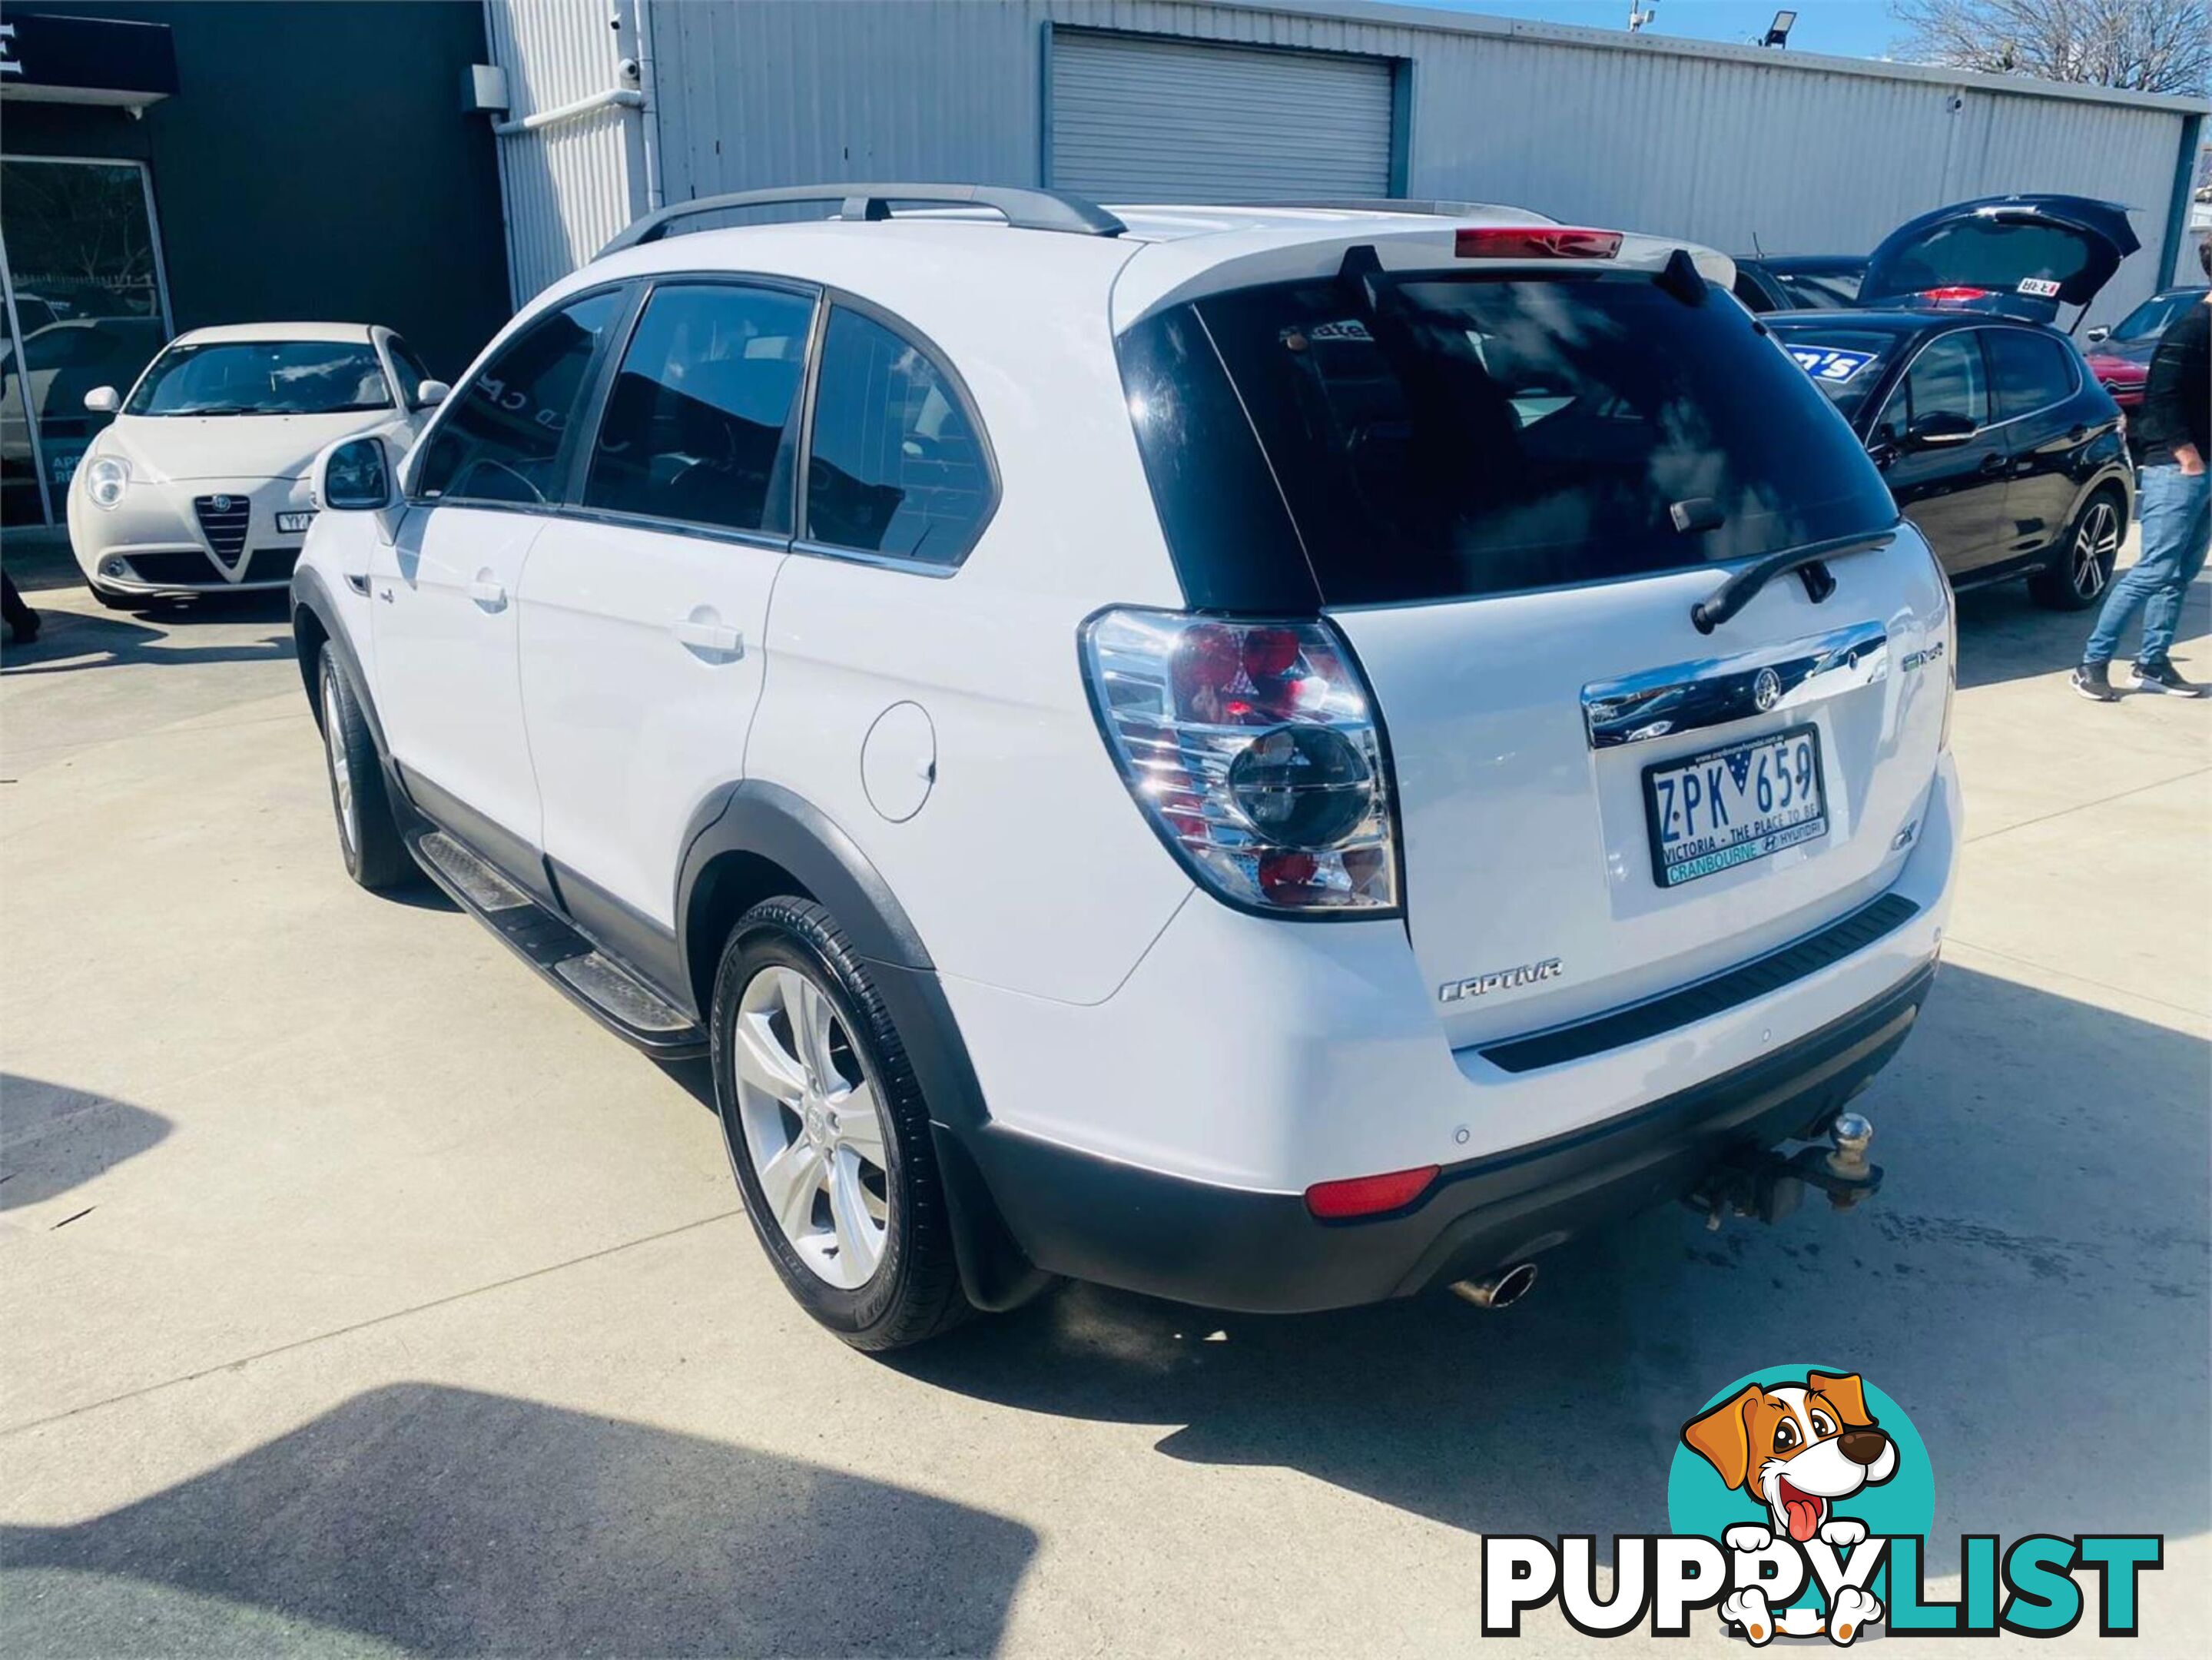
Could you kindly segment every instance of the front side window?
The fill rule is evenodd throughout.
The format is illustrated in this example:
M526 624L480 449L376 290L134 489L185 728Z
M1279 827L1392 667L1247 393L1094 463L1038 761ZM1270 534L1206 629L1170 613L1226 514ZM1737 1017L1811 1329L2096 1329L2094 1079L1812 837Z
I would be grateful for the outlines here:
M2001 419L2009 420L2050 407L2071 396L2076 386L2071 348L2056 337L2018 329L1999 329L1986 331Z
M391 409L390 387L374 348L369 344L315 341L207 343L172 346L149 368L131 396L125 413L150 417L206 417L252 415L310 415Z
M1886 410L1876 435L1892 443L1901 443L1914 426L1929 416L1947 416L1963 420L1976 431L1991 422L1989 389L1981 351L1972 331L1939 337L1918 354Z
M791 417L802 378L814 304L811 299L781 290L689 284L660 288L652 295L628 349L598 435L583 498L587 507L744 531L787 531L789 521Z
M395 372L400 380L400 390L406 406L411 410L424 407L418 396L420 386L425 381L433 378L426 367L403 339L394 336L388 340L387 344Z
M498 503L533 504L558 501L563 436L584 397L598 346L622 307L622 295L610 290L581 300L533 324L493 356L449 405L435 427L416 481L416 494L422 500L462 500Z
M957 565L973 545L994 506L993 482L982 441L945 372L917 344L857 312L834 307L825 329L812 428L803 538L819 544L947 566Z
M1896 518L1887 489L1845 423L1753 319L1717 296L1692 305L1641 273L1484 277L1438 274L1389 280L1371 310L1355 287L1325 278L1221 293L1193 302L1272 463L1323 605L1382 604L1460 598L1637 575L1745 557L1887 527ZM1189 433L1174 398L1133 411L1157 499L1164 478L1205 472L1204 458L1177 463L1164 453Z

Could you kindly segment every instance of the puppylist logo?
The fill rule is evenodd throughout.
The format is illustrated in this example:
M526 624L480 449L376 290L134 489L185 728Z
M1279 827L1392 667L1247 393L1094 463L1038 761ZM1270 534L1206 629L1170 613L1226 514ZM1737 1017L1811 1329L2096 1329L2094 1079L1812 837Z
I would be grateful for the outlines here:
M1957 1600L1931 1600L1926 1584L1926 1544L1934 1520L1934 1477L1924 1444L1898 1403L1855 1373L1811 1365L1767 1368L1722 1389L1681 1426L1668 1482L1668 1534L1615 1538L1611 1596L1601 1601L1595 1536L1486 1535L1483 1543L1483 1636L1519 1636L1522 1614L1556 1601L1568 1623L1584 1636L1687 1635L1693 1612L1712 1608L1730 1634L1762 1647L1778 1637L1847 1645L1878 1630L1899 1635L2059 1637L2093 1614L2104 1637L2136 1636L2138 1574L2163 1566L2163 1536L2033 1534L2005 1545L1996 1534L1968 1535L1960 1541Z

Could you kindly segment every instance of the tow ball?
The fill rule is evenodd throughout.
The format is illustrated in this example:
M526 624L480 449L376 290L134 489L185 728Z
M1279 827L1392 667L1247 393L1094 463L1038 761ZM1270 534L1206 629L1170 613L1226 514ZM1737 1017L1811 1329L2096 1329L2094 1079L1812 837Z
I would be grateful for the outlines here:
M1863 1115L1845 1111L1832 1121L1827 1144L1812 1143L1787 1156L1769 1149L1744 1149L1729 1153L1683 1201L1705 1215L1707 1231L1717 1231L1729 1214L1775 1224L1796 1212L1808 1185L1826 1191L1832 1209L1850 1210L1879 1189L1885 1172L1866 1157L1875 1130Z

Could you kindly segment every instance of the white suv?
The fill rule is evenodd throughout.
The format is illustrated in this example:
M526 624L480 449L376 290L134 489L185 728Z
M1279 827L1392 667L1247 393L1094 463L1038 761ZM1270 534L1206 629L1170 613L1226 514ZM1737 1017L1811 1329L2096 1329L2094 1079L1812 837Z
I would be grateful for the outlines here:
M301 662L324 730L347 868L372 889L424 871L606 1025L657 1055L709 1052L734 1171L760 1237L795 1297L851 1343L885 1349L1073 1275L1217 1308L1318 1310L1451 1285L1478 1302L1510 1301L1537 1252L1605 1218L1667 1199L1770 1215L1808 1182L1846 1203L1877 1181L1856 1114L1833 1148L1770 1149L1820 1136L1904 1039L1929 988L1952 886L1960 813L1947 740L1953 614L1942 576L1839 416L1733 299L1724 257L1492 207L1103 208L1036 190L862 185L693 201L646 219L511 324L403 459L374 437L334 445L316 465L317 518L294 588ZM836 218L664 236L689 216L829 198Z

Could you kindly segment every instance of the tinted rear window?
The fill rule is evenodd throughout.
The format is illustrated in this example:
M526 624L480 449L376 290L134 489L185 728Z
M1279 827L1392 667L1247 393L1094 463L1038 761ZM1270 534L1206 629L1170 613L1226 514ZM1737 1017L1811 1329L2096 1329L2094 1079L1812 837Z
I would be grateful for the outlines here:
M1705 306L1686 305L1644 275L1579 273L1540 278L1449 276L1392 282L1370 313L1350 289L1328 279L1238 290L1194 302L1287 505L1295 544L1322 604L1349 605L1458 598L1656 573L1877 530L1895 521L1889 495L1855 438L1796 365L1717 289ZM1170 494L1209 475L1249 476L1231 451L1218 468L1175 451L1220 423L1187 421L1151 386L1136 423L1170 538L1194 520ZM1283 539L1261 523L1231 546L1175 547L1189 591L1194 562L1244 560ZM1133 340L1124 364L1155 356Z

